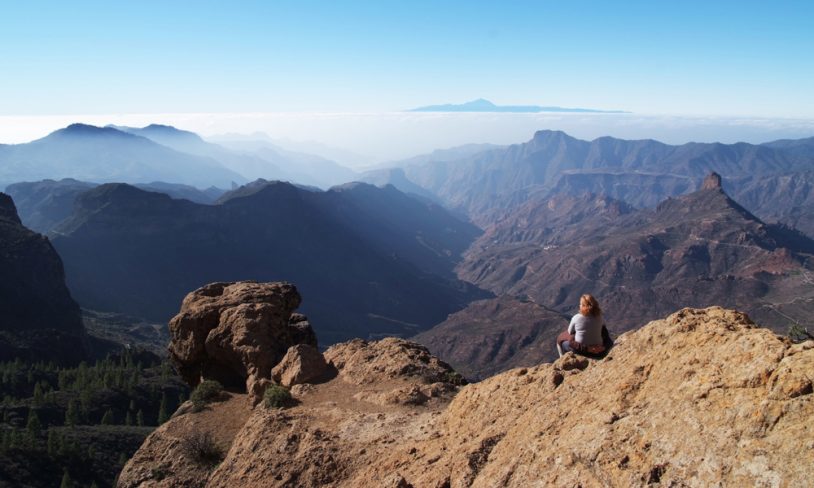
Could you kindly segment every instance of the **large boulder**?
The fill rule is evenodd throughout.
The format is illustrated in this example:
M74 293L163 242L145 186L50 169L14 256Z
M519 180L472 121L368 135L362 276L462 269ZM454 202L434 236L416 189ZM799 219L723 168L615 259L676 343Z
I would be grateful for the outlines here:
M328 366L323 355L313 346L305 344L299 344L289 348L286 354L283 358L272 370L272 379L277 383L288 388L295 385L313 382L325 376L328 370Z
M257 386L268 384L272 368L280 361L291 346L299 344L317 346L316 336L304 316L292 312L299 306L301 299L294 285L280 282L265 283L245 282L212 283L190 293L184 299L180 311L169 323L171 338L169 349L171 358L186 381L194 387L203 379L213 379L228 387L247 388L254 396L261 395L263 390Z

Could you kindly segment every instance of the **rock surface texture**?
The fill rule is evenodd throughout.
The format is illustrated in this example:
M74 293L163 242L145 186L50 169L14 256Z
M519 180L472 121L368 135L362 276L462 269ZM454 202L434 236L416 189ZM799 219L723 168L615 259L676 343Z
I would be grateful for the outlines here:
M706 309L685 309L621 336L605 360L595 361L568 354L553 363L515 369L465 387L431 383L433 374L448 375L441 362L405 341L351 342L335 346L325 354L339 374L328 382L294 390L299 405L285 410L255 408L242 427L222 438L226 459L211 471L199 469L197 478L180 466L163 477L151 477L150 467L201 414L178 415L154 433L123 470L119 486L283 486L521 487L536 486L806 486L814 476L814 393L814 341L795 345L768 330L756 327L744 313L714 307ZM369 402L375 395L414 389L430 397L426 403ZM432 390L448 392L431 398ZM215 404L213 414L227 405Z
M277 383L288 388L298 384L310 383L319 379L328 372L328 367L322 354L318 351L316 347L306 344L299 344L290 347L282 359L272 370L272 379Z
M178 314L168 323L172 340L169 349L171 357L186 381L193 387L203 379L213 379L226 386L245 387L256 395L263 393L254 385L270 378L272 369L283 357L291 345L304 344L316 347L316 338L307 321L301 314L292 314L302 300L294 285L283 283L234 282L209 284L187 295Z

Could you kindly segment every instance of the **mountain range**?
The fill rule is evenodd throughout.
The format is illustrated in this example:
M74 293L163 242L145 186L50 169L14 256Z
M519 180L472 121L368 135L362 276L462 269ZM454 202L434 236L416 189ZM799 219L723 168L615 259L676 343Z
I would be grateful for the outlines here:
M544 112L567 113L629 113L624 111L610 110L612 111L582 108L567 108L555 106L519 105L497 105L487 100L481 98L460 104L446 104L425 106L408 110L412 112L493 112L516 113L537 113Z
M491 149L453 159L435 158L420 164L393 164L404 172L401 181L394 179L393 184L406 190L405 183L416 185L432 195L449 208L464 214L481 227L494 223L514 208L525 203L533 195L578 194L587 193L606 195L640 208L654 206L666 198L699 190L703 178L711 171L721 174L729 193L759 217L798 225L802 231L814 236L810 218L812 206L812 162L814 158L814 144L808 139L760 144L689 143L681 145L669 145L652 140L633 141L604 137L589 141L579 140L559 131L537 131L531 140L525 143Z
M353 182L324 191L313 186L260 179L228 191L173 183L101 184L71 179L21 183L8 186L25 224L50 236L63 261L70 291L82 307L163 322L175 311L184 294L210 281L293 280L311 299L302 306L328 344L355 336L414 335L471 377L481 377L511 367L552 358L551 341L571 314L580 294L590 292L600 297L614 334L684 306L723 305L742 309L778 332L811 315L814 298L810 289L814 200L811 139L760 144L688 144L673 146L650 140L628 141L606 137L584 142L557 131L540 131L527 143L508 146L465 146L418 157L363 175L372 185ZM79 131L84 139L52 134L56 139L68 137L92 163L99 137L209 161L261 161L250 153L269 141L244 141L243 153L207 142L195 134L153 124L142 129L71 126L64 132Z
M98 127L82 124L72 124L45 137L25 144L0 145L0 187L20 182L35 182L40 180L68 178L96 183L121 182L140 184L159 182L190 185L199 188L217 187L226 188L260 178L288 180L325 188L352 180L356 173L333 162L317 156L283 150L269 143L250 149L231 149L205 141L197 134L168 126L155 124L140 128L112 126Z
M557 358L552 343L558 332L564 330L583 293L599 296L610 331L616 335L685 306L704 307L716 304L745 311L762 325L784 334L793 323L805 323L814 312L814 241L798 231L781 225L764 223L726 195L717 174L711 174L697 192L663 201L654 209L638 210L608 197L562 195L529 201L492 226L468 249L458 267L458 277L499 295L500 301L475 302L431 330L416 337L435 353L441 353L455 367L481 376L512 367ZM545 339L540 347L539 336Z
M344 338L374 334L410 335L429 328L475 298L489 295L455 279L453 269L463 252L480 230L453 217L437 205L413 199L390 187L378 188L365 184L353 184L326 191L310 190L279 182L260 182L223 195L217 205L202 205L122 184L105 184L78 195L72 215L52 230L53 243L65 263L67 282L77 300L85 307L164 321L174 314L186 292L213 281L259 280L290 280L312 298L302 306L321 336L331 343Z

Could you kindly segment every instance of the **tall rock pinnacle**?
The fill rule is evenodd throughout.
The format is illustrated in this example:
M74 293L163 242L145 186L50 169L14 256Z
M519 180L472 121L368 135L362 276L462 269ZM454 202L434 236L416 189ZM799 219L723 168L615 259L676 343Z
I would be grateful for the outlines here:
M715 172L711 172L704 180L702 187L703 190L722 190L722 185L721 176Z

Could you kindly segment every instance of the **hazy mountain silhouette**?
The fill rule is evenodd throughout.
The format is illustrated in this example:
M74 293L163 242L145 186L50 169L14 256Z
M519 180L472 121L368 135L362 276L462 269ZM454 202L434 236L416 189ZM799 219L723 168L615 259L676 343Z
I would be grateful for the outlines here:
M74 124L58 130L41 139L25 144L0 146L0 182L7 184L23 181L33 181L68 178L99 183L121 181L133 183L144 183L159 181L187 184L200 187L219 186L228 186L233 182L242 182L246 179L213 159L179 152L146 138L120 131L110 127L102 128L81 124Z
M607 137L584 141L569 136L562 131L538 131L529 142L488 150L453 160L434 160L423 164L402 166L407 180L429 191L450 208L464 213L484 227L534 194L581 193L605 194L638 206L652 206L663 199L699 189L703 176L714 170L726 178L729 191L743 198L741 184L743 178L790 174L810 170L810 161L814 151L806 139L798 142L784 141L762 145L706 143L691 143L675 146L651 140L630 141Z
M326 188L358 179L358 174L354 171L331 160L317 155L288 150L266 138L260 139L218 139L219 143L233 151L251 157L257 157L272 162L283 170L283 174L287 180L294 182ZM269 178L259 175L257 177Z
M44 180L36 182L23 182L10 185L6 188L6 192L14 199L21 220L28 228L44 234L50 232L53 228L72 214L75 199L80 194L99 185L92 183L84 182L72 179L63 179L58 181L52 180ZM172 198L189 200L196 203L211 204L225 192L223 190L213 187L203 190L187 185L158 182L152 182L133 185L144 190L167 194Z
M432 326L479 294L470 287L451 278L451 272L460 254L477 235L478 230L451 217L442 208L412 199L391 188L380 189L361 184L326 191L308 191L286 183L271 182L247 192L230 194L217 206L200 205L120 184L102 185L78 196L75 214L55 230L54 244L65 262L68 285L79 302L89 308L119 312L165 321L176 312L183 295L207 282L252 279L264 281L291 280L309 300L301 307L326 341L381 333L409 335Z
M558 112L593 113L629 113L624 111L610 110L612 111L582 108L567 108L555 106L519 105L500 106L482 98L459 104L453 104L431 105L408 110L412 112L498 112L521 113Z
M116 129L147 138L153 141L181 152L209 158L217 161L224 166L248 179L253 180L258 178L275 179L287 179L288 175L285 170L273 161L252 155L239 153L229 150L217 144L204 141L200 136L192 132L178 129L167 125L152 124L143 128L123 127L116 127Z

